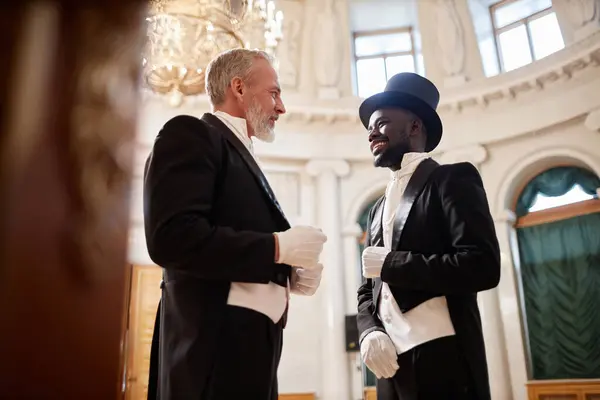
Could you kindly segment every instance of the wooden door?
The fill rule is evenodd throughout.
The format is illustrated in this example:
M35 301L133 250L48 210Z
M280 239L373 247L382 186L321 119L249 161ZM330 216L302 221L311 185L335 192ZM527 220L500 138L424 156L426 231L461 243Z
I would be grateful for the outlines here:
M151 343L157 307L161 295L160 284L162 277L162 269L156 266L134 266L132 271L130 305L129 312L129 325L127 337L127 355L126 374L127 378L126 395L126 400L145 400L147 396L147 389Z
M114 400L121 396L119 373L126 258L129 218L129 203L133 150L135 144L140 56L144 41L144 14L147 0L56 0L40 1L20 0L3 6L0 15L0 218L0 399Z

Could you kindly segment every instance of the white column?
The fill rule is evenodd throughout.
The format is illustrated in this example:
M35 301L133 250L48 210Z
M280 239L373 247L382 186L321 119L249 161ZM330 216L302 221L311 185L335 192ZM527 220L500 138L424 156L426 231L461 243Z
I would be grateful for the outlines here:
M299 225L312 225L316 224L316 198L314 178L304 170L300 175L300 183L301 187L300 192L300 220L296 222Z
M514 224L516 219L514 213L509 210L505 210L504 214L495 216L494 221L501 251L501 281L496 290L500 312L501 324L504 335L504 349L509 367L510 380L513 400L527 400L526 384L528 379L526 356L526 343L523 335L524 329L521 317L521 306L518 291L520 281L513 263L513 255L514 250L511 245L515 239Z
M362 231L358 223L351 225L343 230L344 268L346 275L345 284L346 282L346 314L357 314L357 290L361 283L361 276L360 255L358 252L358 242L362 234Z
M357 290L361 282L361 276L360 255L358 252L358 242L362 234L362 230L357 222L343 229L344 266L346 289L346 315L352 315L357 314ZM360 352L350 353L350 363L349 361L350 373L351 391L352 399L359 399L363 397L363 387L362 364L360 357Z
M328 242L325 244L321 259L324 266L324 272L319 292L324 303L322 311L323 321L321 332L313 332L321 337L322 377L321 392L318 397L323 400L350 400L348 359L345 349L345 277L341 230L340 191L340 185L339 178L348 175L350 171L348 163L342 160L311 160L306 167L307 174L316 177L317 201L317 225L328 235Z
M487 359L491 393L491 398L501 400L509 400L513 399L510 376L507 351L505 343L503 324L498 294L498 287L481 293L480 292L478 301L481 314L484 339Z
M552 5L561 28L562 34L566 44L569 44L584 39L600 29L600 0L554 0Z
M467 81L483 77L483 68L471 15L468 5L467 0L430 0L417 2L418 8L419 30L421 35L422 50L427 77L439 86L451 87L463 84Z

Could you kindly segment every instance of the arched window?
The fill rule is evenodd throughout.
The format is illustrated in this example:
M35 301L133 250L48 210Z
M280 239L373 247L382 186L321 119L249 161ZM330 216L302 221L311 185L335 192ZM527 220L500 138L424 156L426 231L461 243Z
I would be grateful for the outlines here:
M600 179L590 171L576 167L557 167L543 172L530 181L522 191L516 203L518 251L519 257L516 261L521 279L525 319L528 337L531 378L536 380L600 378L600 270L600 201L596 190L600 187Z
M357 243L359 252L358 253L359 259L360 259L363 249L364 251L366 237L368 218L369 213L371 209L379 198L376 198L365 206L359 216L358 221L357 221L362 231L362 234ZM363 383L365 387L375 386L376 378L374 374L367 368L363 364ZM358 272L362 278L362 262L363 261L359 260L359 271Z
M358 221L357 221L361 229L362 233L358 243L360 252L362 255L362 250L364 250L364 246L366 238L367 226L368 220L368 216L371 209L374 205L378 199L377 197L376 199L368 203L364 208L360 214ZM362 276L362 271L361 274Z

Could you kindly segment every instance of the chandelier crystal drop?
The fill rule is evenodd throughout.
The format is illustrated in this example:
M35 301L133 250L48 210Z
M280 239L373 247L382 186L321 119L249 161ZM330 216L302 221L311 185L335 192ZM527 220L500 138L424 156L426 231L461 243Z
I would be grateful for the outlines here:
M172 107L181 105L185 97L202 94L205 90L205 71L208 64L216 55L226 50L241 47L262 49L273 55L282 37L282 29L283 13L276 10L274 1L256 0L151 0L147 19L147 39L142 64L144 83L153 92L167 96Z

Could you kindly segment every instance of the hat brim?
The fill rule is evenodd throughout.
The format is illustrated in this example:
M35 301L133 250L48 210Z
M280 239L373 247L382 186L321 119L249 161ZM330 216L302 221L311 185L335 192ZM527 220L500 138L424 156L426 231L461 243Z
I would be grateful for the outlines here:
M359 109L359 116L365 128L368 128L370 118L375 111L385 108L399 108L404 109L413 113L422 120L427 132L427 138L425 151L430 152L437 147L442 137L443 127L441 120L437 112L421 99L406 93L389 91L376 94L364 100Z

